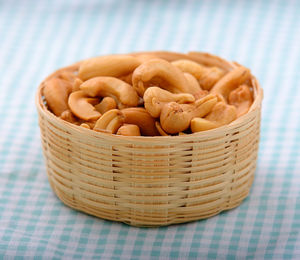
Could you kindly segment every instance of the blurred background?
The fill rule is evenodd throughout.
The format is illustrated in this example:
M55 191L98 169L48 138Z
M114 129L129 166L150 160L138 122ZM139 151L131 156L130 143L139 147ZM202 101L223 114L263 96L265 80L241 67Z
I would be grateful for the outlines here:
M101 249L97 256L134 256L139 256L138 249L146 256L176 257L235 256L266 257L276 255L291 257L300 256L300 187L300 44L300 1L294 0L213 1L179 0L166 1L126 0L90 0L42 1L0 0L0 216L0 220L3 225L0 229L0 253L11 256L23 253L37 255L39 245L54 256L73 256L70 241L75 239L78 246L84 247L88 242L78 242L83 237L89 241L89 245ZM135 52L144 50L197 51L208 52L245 65L256 75L264 90L260 151L255 181L249 198L238 209L211 219L186 225L184 229L171 228L152 231L139 231L123 225L97 220L64 207L51 192L47 179L41 150L37 115L34 103L34 95L39 84L48 74L61 67L86 58L103 54ZM62 239L59 244L54 234L57 227L61 230L70 227L67 241ZM95 233L82 231L93 224ZM104 241L98 239L96 233L106 230L102 235ZM155 242L165 245L163 251ZM78 226L78 232L72 229L72 225ZM192 241L191 236L198 239L197 243ZM41 238L51 242L40 243ZM132 241L125 239L131 235ZM215 244L210 243L216 237ZM136 241L144 241L136 245Z

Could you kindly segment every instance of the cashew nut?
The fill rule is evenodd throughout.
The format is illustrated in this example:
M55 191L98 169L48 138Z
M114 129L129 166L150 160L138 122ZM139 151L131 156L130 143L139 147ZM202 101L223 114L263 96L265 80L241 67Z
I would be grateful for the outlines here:
M77 120L73 114L68 108L66 111L65 109L65 111L61 113L60 118L68 122L72 123L76 123L77 121Z
M199 84L197 80L192 74L185 72L184 71L184 75L186 79L188 82L189 87L190 91L189 93L192 93L194 96L198 94L202 89Z
M93 97L97 96L104 97L108 96L114 98L117 103L119 108L126 106L133 107L137 106L139 102L139 98L134 88L130 85L119 79L111 77L96 77L88 80L81 84L80 89L90 96Z
M217 97L213 95L208 95L203 98L196 101L195 104L180 104L173 102L168 103L162 108L160 118L160 122L162 127L164 131L168 133L173 134L186 130L190 125L190 121L195 117L201 117L205 116L210 112L217 102Z
M197 132L204 131L216 128L220 126L221 125L216 122L210 121L206 119L198 117L196 117L191 120L191 124L190 126L193 133Z
M79 72L78 73L80 78L84 81L94 77L103 76L120 77L126 75L130 73L141 64L140 60L138 58L128 55L107 55L109 56L104 56L92 58L86 60L82 62L79 68Z
M153 54L146 54L142 53L140 54L139 54L136 56L140 61L142 63L152 59L156 59L160 57L158 57Z
M84 128L91 129L91 128L88 124L84 123L80 124L80 126Z
M133 107L131 108L126 108L121 110L125 118L124 123L130 124L134 124L138 126L139 126L142 135L148 136L152 136L159 135L155 125L155 120L144 108L138 107Z
M216 83L213 87L210 92L212 94L220 94L227 100L230 93L233 90L251 78L251 75L250 70L242 66L236 68L229 72Z
M228 101L230 105L234 105L237 109L237 117L239 117L247 113L253 102L253 99L252 94L248 86L244 84L235 89L236 90L231 91L228 97Z
M168 136L168 134L163 130L159 121L157 121L156 120L155 125L158 131L161 136Z
M124 122L124 117L121 111L117 109L112 109L103 114L97 121L93 129L94 130L99 131L103 131L108 132L114 134L117 132L120 127Z
M125 82L130 85L132 85L132 74L134 73L130 73L130 74L123 76L119 77L119 79Z
M70 92L71 94L72 88L72 84L64 80L57 78L52 78L48 80L44 83L44 85L43 94L47 103L48 106L51 110L56 116L60 116L63 112L69 108L68 105L68 96Z
M133 86L141 97L147 88L151 86L158 86L171 92L176 93L183 93L181 92L189 93L189 85L183 73L177 68L166 61L161 59L152 59L143 63L138 67L134 70L132 80Z
M142 63L152 59L156 59L159 58L155 56L150 54L138 54L137 56L136 54L136 58L141 62L142 65ZM119 77L119 79L120 79L131 85L132 85L132 77L133 73L130 73L130 74L123 76Z
M199 78L199 84L204 88L202 89L210 90L225 74L225 72L219 68L217 67L209 67L211 68L206 68L201 78Z
M205 117L207 120L214 121L219 123L222 125L228 124L237 118L237 112L235 107L231 105L229 105L223 102L218 102L212 109L210 113Z
M72 92L78 91L80 86L83 82L80 78L73 73L75 72L67 71L62 71L58 76L58 78L65 80L71 83L72 85Z
M200 85L203 89L208 90L222 77L224 76L225 72L219 68L215 67L207 67L193 61L189 60L176 60L178 61L173 61L172 64L177 67L184 72L190 73L192 75L199 80Z
M81 79L77 78L76 78L73 83L72 89L72 93L73 92L80 90L80 86L83 82Z
M208 90L203 90L200 85L196 78L191 74L186 72L184 74L186 78L189 82L190 86L193 86L194 92L193 90L193 95L195 98L196 99L200 99L207 95L209 93Z
M237 118L237 111L235 107L231 105L229 105L221 101L216 104L212 109L210 113L204 118L200 118L198 117L191 120L191 128L192 132L196 132L208 130L222 126L230 123Z
M89 121L90 120L94 120L98 119L101 115L95 108L93 105L97 104L100 100L97 98L93 98L89 97L86 93L80 90L70 94L68 101L68 104L73 114L82 119L85 120Z
M158 87L150 87L145 91L144 96L144 103L145 109L149 112L152 117L159 117L160 115L161 110L165 103L167 103L173 101L181 104L186 103L190 103L195 101L195 99L192 94L182 93L175 94L168 91L160 88Z
M138 126L133 124L126 124L122 126L118 129L117 134L117 135L132 136L139 136L141 135L140 130Z
M209 94L209 91L205 90L201 90L199 91L193 95L195 98L197 100L202 98Z
M116 109L117 107L117 105L115 101L112 97L104 97L100 103L96 105L95 104L95 108L99 113L103 114L108 111L112 109Z
M89 125L87 126L91 129L93 129L97 121L98 120L94 120L92 121L86 121L80 123L82 124L84 124Z
M133 56L139 56L144 55L155 56L160 59L163 59L169 62L170 62L181 59L186 59L190 57L186 54L183 54L174 52L166 51L150 51L148 52L142 52L132 53Z

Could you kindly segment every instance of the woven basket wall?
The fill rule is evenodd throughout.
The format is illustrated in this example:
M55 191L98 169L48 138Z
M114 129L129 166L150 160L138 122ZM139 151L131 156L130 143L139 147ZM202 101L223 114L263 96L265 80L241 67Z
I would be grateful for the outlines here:
M93 131L71 124L58 118L48 110L42 95L43 82L39 87L36 97L36 103L39 117L42 145L49 181L53 190L64 203L73 208L101 218L123 222L136 226L158 226L186 222L206 218L228 209L238 206L248 194L254 178L259 140L262 91L257 81L253 75L252 81L255 99L249 112L236 120L229 125L215 129L184 136L130 137L112 135ZM228 71L239 64L228 62L212 55L201 53L190 53L189 58L206 65L216 65ZM168 60L177 59L176 53L155 52ZM66 68L72 70L76 69L77 64Z

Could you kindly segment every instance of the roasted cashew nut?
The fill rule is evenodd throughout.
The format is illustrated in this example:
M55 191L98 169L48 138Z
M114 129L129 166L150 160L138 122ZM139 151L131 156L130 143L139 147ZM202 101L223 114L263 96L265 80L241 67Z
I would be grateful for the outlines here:
M161 136L169 136L162 128L160 123L161 122L157 121L156 120L155 125L158 131Z
M183 54L174 52L166 51L150 51L148 52L143 52L131 53L131 55L139 57L139 56L144 55L150 56L154 56L157 58L165 60L169 62L170 62L181 59L186 59L190 57L186 54Z
M193 61L189 60L177 60L172 62L173 65L177 67L182 71L188 73L192 75L197 79L198 79L200 85L203 89L208 90L222 77L224 76L225 72L219 68L215 67L207 67Z
M47 103L47 105L56 116L60 116L64 111L68 110L68 97L72 90L72 86L69 82L62 79L56 78L52 78L43 83L45 84L44 85L43 94Z
M142 63L148 61L152 59L156 59L159 58L155 56L150 54L138 54L140 55L136 55L136 58L140 61L141 65ZM128 74L120 77L118 78L120 79L131 85L133 84L132 81L132 77L133 73L132 72Z
M128 55L107 55L109 56L104 56L87 59L80 64L78 75L84 81L94 77L102 76L119 77L130 74L136 68L142 63L138 58Z
M185 72L184 71L184 75L186 79L188 82L189 87L190 91L189 93L191 93L195 96L198 95L199 92L203 91L201 87L200 86L200 85L197 80L192 74Z
M177 68L166 61L161 59L152 59L145 62L135 69L133 73L132 80L133 86L141 97L147 88L151 86L158 86L169 91L173 93L189 93L189 85L183 73Z
M118 129L118 130L116 134L118 135L129 136L139 136L141 135L140 130L138 126L133 124L126 124L122 126Z
M236 90L231 91L228 97L228 102L230 105L234 105L237 109L237 117L239 117L247 113L253 102L253 97L249 87L246 85L242 85L235 89Z
M223 99L227 100L230 93L232 91L239 86L247 81L251 78L251 75L250 70L242 66L236 68L229 72L216 83L213 87L210 92L212 94L220 94L225 98Z
M92 98L87 95L87 94L80 90L70 94L68 101L68 104L73 114L82 119L87 121L92 120L96 120L102 115L95 109L94 105L98 103L100 99L96 98Z
M88 124L84 123L80 124L80 126L87 129L91 129L91 128Z
M65 111L61 113L60 118L68 122L73 123L75 123L73 124L77 123L78 120L77 120L72 112L69 109L65 110Z
M121 111L117 109L112 109L103 114L97 121L93 129L93 130L100 131L108 132L114 134L115 134L124 122L124 117Z
M195 104L179 104L175 102L171 102L166 104L162 109L160 117L160 122L162 127L164 131L168 133L173 134L186 130L190 125L191 120L195 117L202 117L207 115L217 103L217 97L213 95L208 95L203 98L196 101Z
M111 77L96 77L88 80L81 84L80 89L90 96L93 97L99 96L100 97L106 97L106 96L114 98L117 103L119 108L128 107L134 107L138 105L139 101L139 97L136 92L134 88L130 85L119 79Z
M140 62L142 63L148 61L152 59L155 59L160 58L153 54L146 54L142 53L140 54L135 55Z
M80 86L83 82L79 77L74 74L74 72L68 71L62 71L58 76L58 78L65 80L71 83L72 85L72 92L78 91Z
M190 127L192 132L194 133L196 132L205 131L216 128L222 125L218 124L218 122L210 121L204 118L196 117L191 120L191 122Z
M162 107L167 103L172 101L176 102L180 104L187 103L191 103L195 101L195 99L192 94L182 93L175 94L168 91L160 88L158 87L150 87L145 91L144 96L144 103L145 109L149 112L152 117L159 117L161 112Z
M197 117L192 119L191 122L191 128L192 132L196 132L203 131L219 127L230 123L237 118L237 111L235 107L231 105L229 105L223 102L218 102L213 108L209 114L204 118L201 118Z
M210 91L205 90L201 90L199 91L192 96L194 96L196 100L201 99L210 93L208 92Z
M155 125L155 120L144 108L138 107L133 107L131 108L126 108L121 110L125 118L124 123L129 124L133 124L137 125L140 129L142 135L148 136L152 136L159 135Z
M116 101L111 97L104 97L100 103L96 105L95 104L95 108L99 113L103 114L108 111L112 109L116 109L117 107Z
M119 77L119 79L125 82L130 85L132 85L132 74L134 73L130 73L130 74Z

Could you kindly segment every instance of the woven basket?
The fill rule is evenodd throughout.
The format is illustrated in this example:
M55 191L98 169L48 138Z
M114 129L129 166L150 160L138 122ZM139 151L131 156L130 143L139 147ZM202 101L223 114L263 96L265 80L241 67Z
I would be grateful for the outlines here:
M185 222L207 218L225 210L238 206L248 194L254 178L259 140L261 103L263 94L258 82L253 75L252 82L254 93L254 102L248 113L228 125L212 130L181 136L135 137L120 136L92 131L69 123L58 118L48 110L42 95L43 83L39 87L36 97L36 103L38 112L43 152L45 157L49 181L53 190L63 203L73 208L104 219L123 222L136 226L159 226ZM184 57L211 66L218 66L226 70L230 70L239 65L235 63L231 63L209 54L192 52L187 55L164 52L155 52L159 56L168 60L172 60ZM78 63L62 70L77 70ZM47 78L55 75L59 70Z

